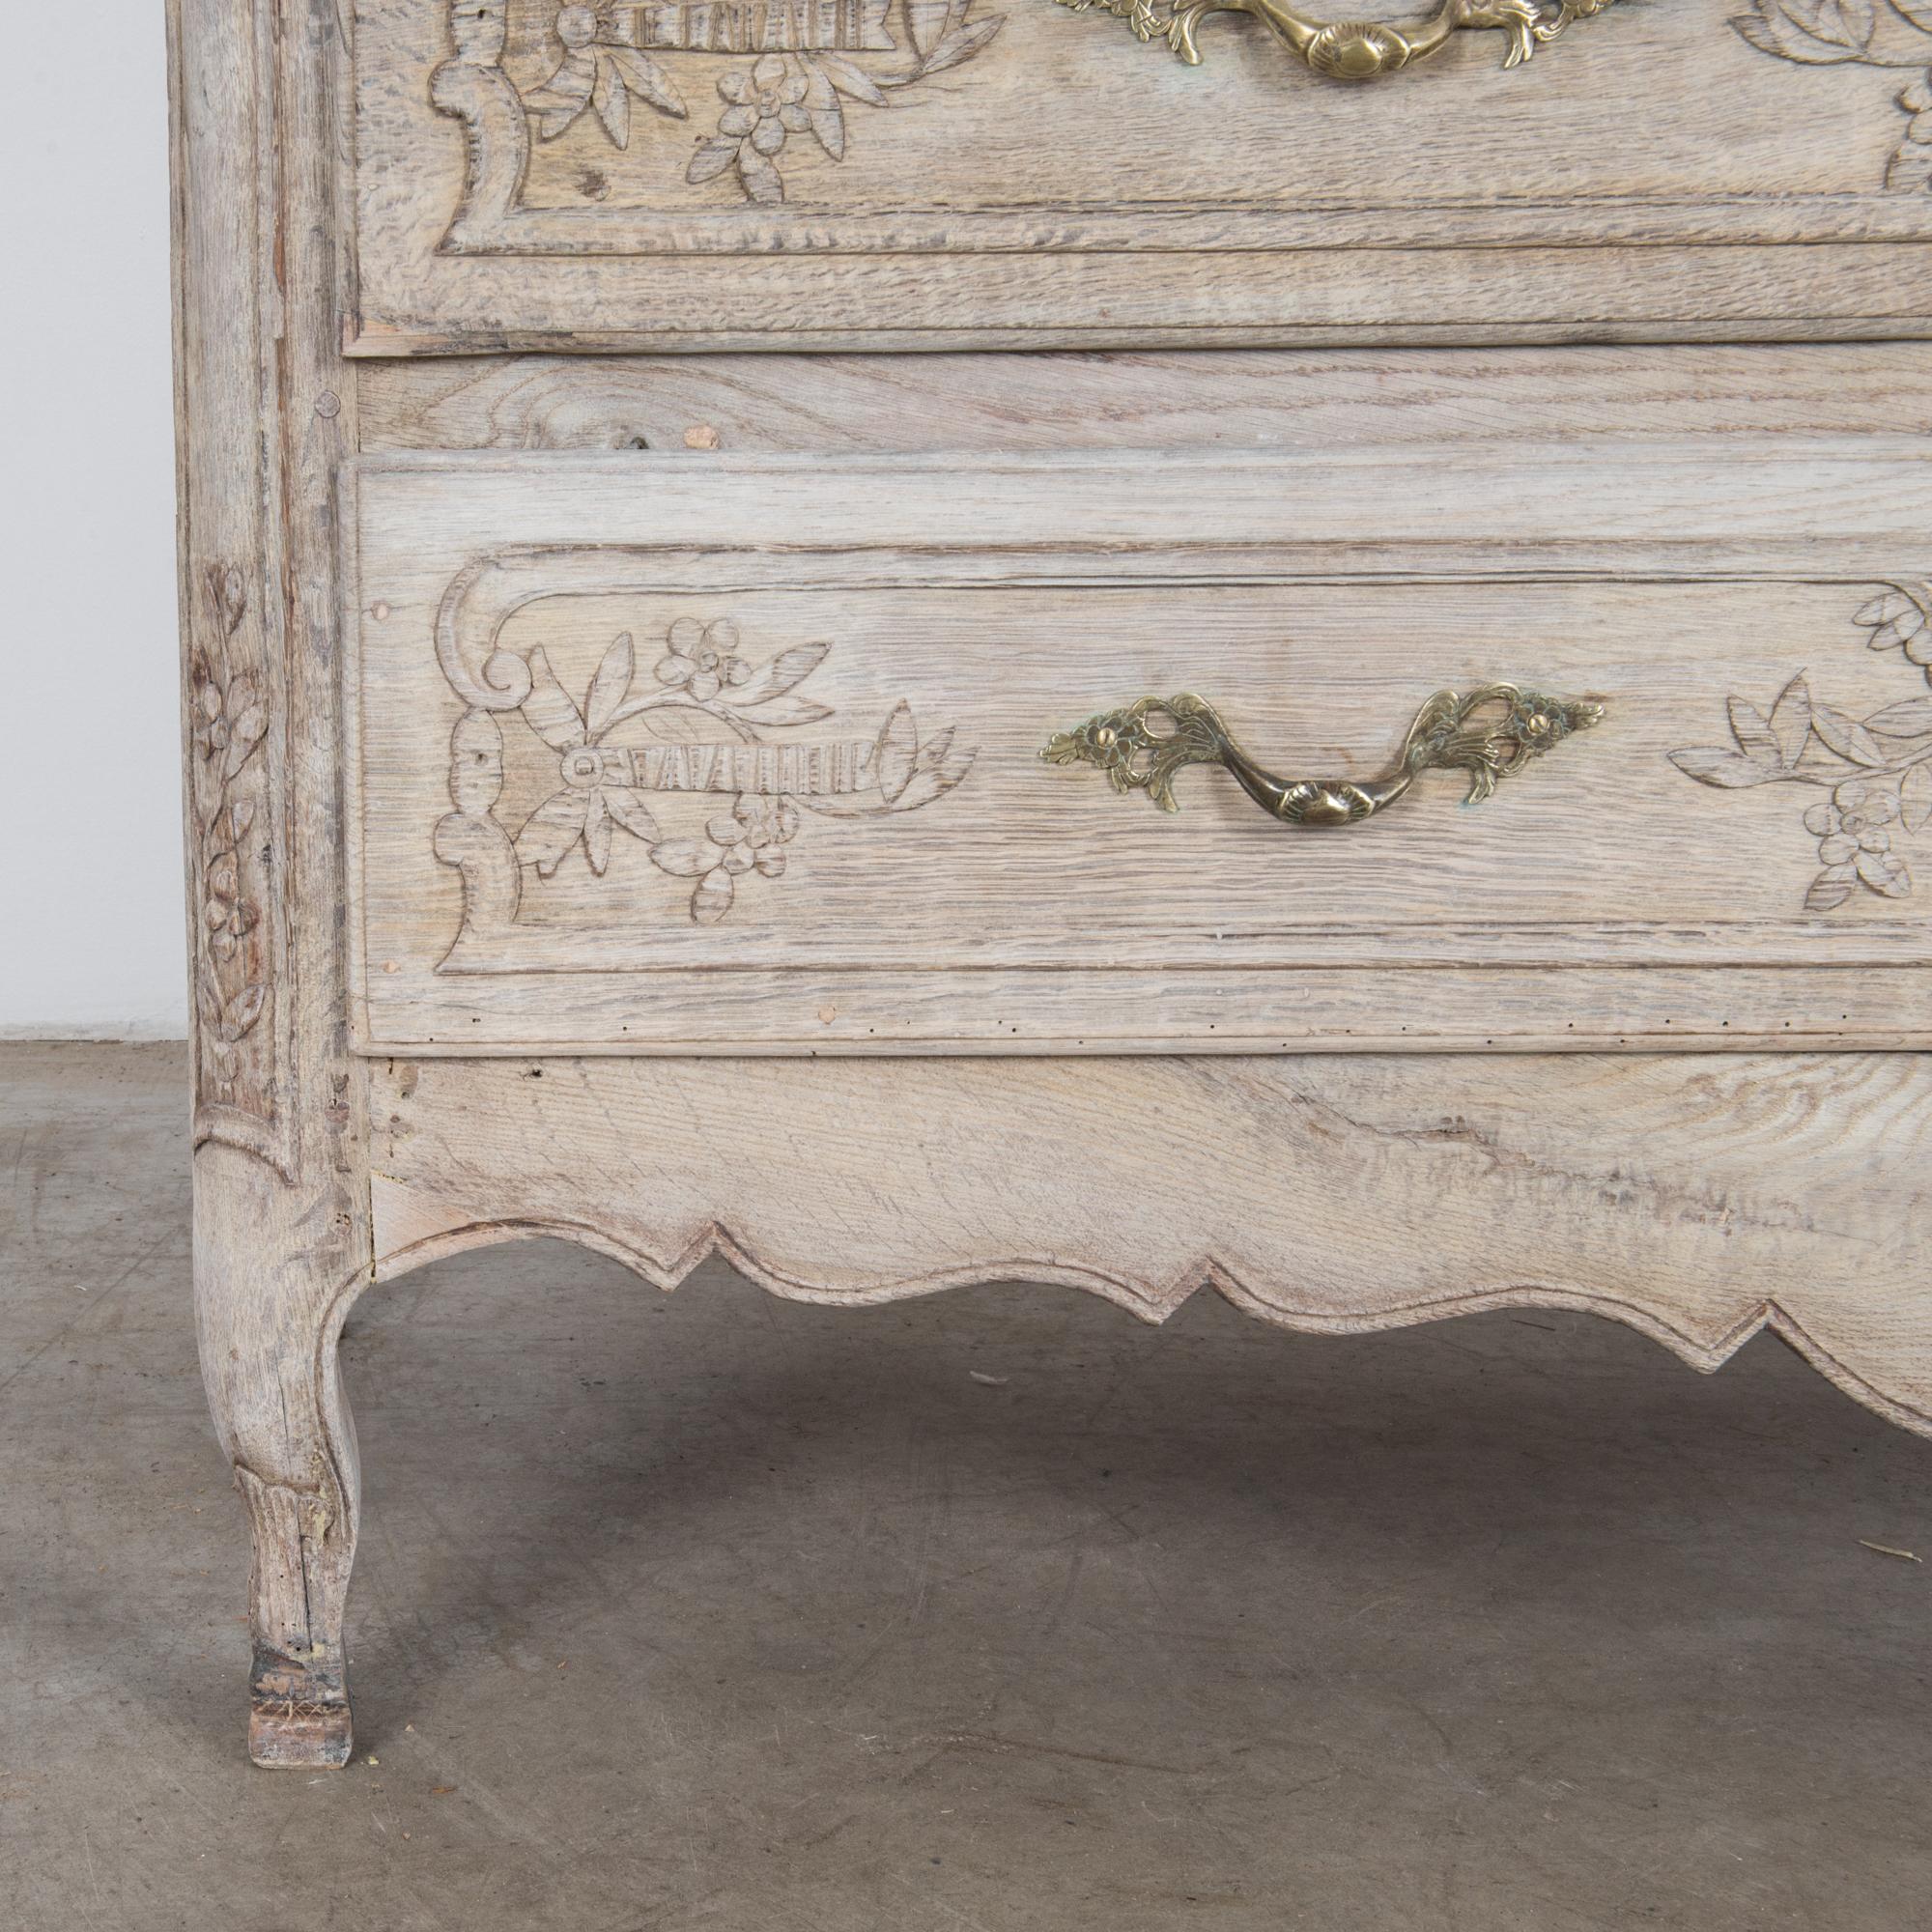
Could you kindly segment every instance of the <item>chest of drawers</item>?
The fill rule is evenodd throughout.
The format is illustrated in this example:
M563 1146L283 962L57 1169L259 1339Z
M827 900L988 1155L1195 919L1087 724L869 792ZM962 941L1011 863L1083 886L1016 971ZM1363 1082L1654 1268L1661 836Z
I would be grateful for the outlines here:
M779 1294L858 1305L990 1278L1079 1286L1157 1321L1204 1285L1290 1328L1361 1330L1514 1303L1610 1314L1708 1370L1767 1326L1881 1413L1932 1432L1932 1284L1916 1246L1932 1147L1932 949L1914 874L1932 857L1932 16L1918 7L1452 3L1429 19L1336 30L1279 6L1082 11L1028 0L773 0L558 8L545 0L173 0L185 755L194 990L196 1298L209 1396L254 1529L252 1753L268 1765L343 1762L351 1736L341 1632L359 1502L335 1338L365 1287L467 1245L555 1234L606 1250L664 1289L715 1249Z

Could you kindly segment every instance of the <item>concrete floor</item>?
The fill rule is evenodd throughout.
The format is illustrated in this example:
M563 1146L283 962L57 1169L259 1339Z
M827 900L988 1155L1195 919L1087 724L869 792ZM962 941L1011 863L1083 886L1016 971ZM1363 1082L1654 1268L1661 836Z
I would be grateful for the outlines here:
M855 1315L773 1301L714 1264L667 1298L598 1257L550 1243L458 1259L371 1295L345 1348L368 1478L350 1636L360 1747L351 1770L320 1776L256 1772L243 1755L245 1533L204 1413L190 1329L182 1056L176 1048L0 1048L0 1927L301 1932L316 1927L679 1932L1224 1932L1922 1927L1932 1923L1931 1568L1871 1553L1859 1538L1932 1553L1932 1447L1878 1423L1766 1338L1707 1382L1636 1335L1580 1317L1506 1314L1358 1341L1286 1337L1203 1295L1158 1332L1079 1294L1013 1286Z

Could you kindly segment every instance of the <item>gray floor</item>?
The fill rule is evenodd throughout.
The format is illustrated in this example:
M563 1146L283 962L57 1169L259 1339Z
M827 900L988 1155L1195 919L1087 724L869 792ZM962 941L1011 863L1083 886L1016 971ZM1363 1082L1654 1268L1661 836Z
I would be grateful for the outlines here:
M1502 1315L1360 1341L1290 1338L1202 1295L1158 1332L1073 1293L1005 1287L855 1316L772 1301L713 1264L667 1298L598 1257L545 1243L445 1263L369 1297L346 1349L368 1478L350 1637L360 1747L346 1773L255 1772L242 1754L245 1535L202 1407L190 1329L181 1060L173 1048L0 1049L0 1928L582 1928L582 1932L966 1932L1651 1927L1920 1927L1932 1922L1930 1567L1875 1555L1859 1538L1932 1553L1932 1449L1862 1413L1769 1339L1705 1381L1637 1336L1580 1317Z

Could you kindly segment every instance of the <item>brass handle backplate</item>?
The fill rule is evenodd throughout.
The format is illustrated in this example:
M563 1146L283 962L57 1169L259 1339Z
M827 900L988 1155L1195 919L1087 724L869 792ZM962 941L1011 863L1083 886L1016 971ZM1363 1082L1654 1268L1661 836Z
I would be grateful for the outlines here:
M1504 67L1516 68L1576 20L1602 13L1613 0L1442 0L1435 13L1420 22L1403 25L1360 20L1320 21L1278 0L1061 0L1077 13L1097 9L1124 17L1141 41L1164 40L1172 51L1191 66L1201 62L1195 34L1200 20L1210 12L1239 12L1256 15L1315 72L1336 80L1360 81L1393 73L1435 54L1461 30L1497 30L1509 36Z
M1117 791L1143 790L1163 810L1174 811L1173 780L1188 764L1221 765L1274 819L1296 826L1346 826L1366 818L1404 796L1419 773L1430 768L1459 769L1469 775L1468 803L1488 798L1500 781L1604 716L1600 702L1557 698L1503 683L1480 686L1465 695L1444 690L1431 696L1417 714L1395 759L1381 775L1363 781L1281 778L1264 769L1237 745L1215 707L1192 693L1167 698L1144 697L1052 737L1039 755L1052 763L1091 763L1105 772ZM1165 718L1169 728L1155 729L1156 718Z

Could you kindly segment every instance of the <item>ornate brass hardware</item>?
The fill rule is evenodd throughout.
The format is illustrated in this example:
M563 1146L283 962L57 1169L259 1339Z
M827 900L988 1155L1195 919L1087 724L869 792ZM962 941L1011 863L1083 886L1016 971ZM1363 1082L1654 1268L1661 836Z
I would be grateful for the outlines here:
M1039 754L1050 763L1092 763L1105 772L1117 792L1141 789L1164 810L1178 810L1172 788L1176 774L1190 764L1222 765L1262 808L1283 823L1300 826L1343 826L1359 822L1402 797L1424 769L1450 768L1469 773L1468 803L1488 798L1498 783L1574 733L1598 724L1605 708L1592 700L1566 700L1496 682L1463 695L1445 690L1433 695L1418 712L1394 761L1380 776L1365 781L1283 779L1263 769L1237 745L1215 707L1194 694L1141 698L1125 708L1098 715L1070 731L1055 734ZM1171 721L1171 730L1156 730L1149 721L1156 715ZM1485 724L1475 714L1500 709Z
M1123 17L1143 43L1160 39L1186 64L1200 64L1196 30L1204 15L1218 12L1247 13L1259 18L1316 73L1343 81L1368 80L1397 71L1439 51L1458 31L1499 30L1509 37L1504 68L1514 68L1528 60L1538 46L1557 38L1576 19L1595 16L1613 0L1442 0L1434 15L1409 26L1360 20L1321 22L1277 0L1060 0L1076 13L1098 9Z

